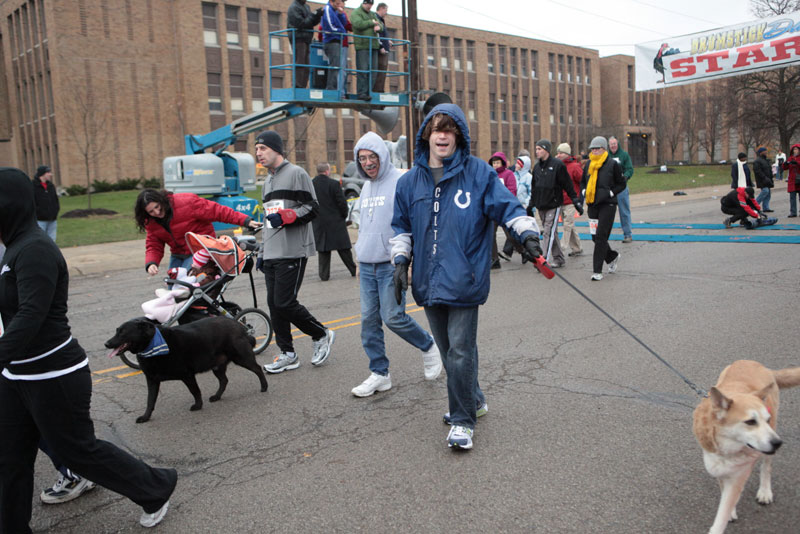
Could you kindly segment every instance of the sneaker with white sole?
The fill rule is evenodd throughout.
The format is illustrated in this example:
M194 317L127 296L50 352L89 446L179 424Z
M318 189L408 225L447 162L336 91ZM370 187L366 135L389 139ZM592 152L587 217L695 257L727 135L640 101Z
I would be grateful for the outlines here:
M425 379L430 381L435 380L440 376L443 366L439 349L435 341L429 350L423 352L424 375Z
M58 479L53 486L42 491L40 495L41 502L45 504L57 504L67 502L76 499L86 492L95 488L96 484L84 478L78 476L73 479L69 478L62 474L60 474Z
M592 281L599 281L603 279L603 275L600 273L593 273L592 277L591 278Z
M488 412L488 405L485 401L481 406L477 408L476 413L477 418L481 417ZM450 412L446 412L443 417L443 423L450 425L451 423Z
M614 260L610 263L608 265L608 272L611 273L615 273L617 269L618 264L618 260L619 260L621 255L618 252L617 255Z
M448 441L448 447L458 449L471 449L473 446L473 439L474 430L460 425L455 425L450 428L447 439Z
M166 514L169 506L169 501L167 501L160 509L153 513L144 512L140 518L140 525L146 528L150 528L154 527L162 521Z
M288 370L292 370L298 368L300 364L299 359L296 353L290 354L284 353L282 352L276 356L272 363L264 365L264 370L269 373L276 374Z
M392 386L391 382L390 373L385 376L373 372L367 379L358 386L352 389L351 392L354 396L361 397L366 397L370 396L376 392L381 392L389 390Z
M328 358L330 354L332 345L335 338L335 332L330 329L326 329L326 335L319 340L313 341L314 353L311 361L312 365L317 366L322 365Z

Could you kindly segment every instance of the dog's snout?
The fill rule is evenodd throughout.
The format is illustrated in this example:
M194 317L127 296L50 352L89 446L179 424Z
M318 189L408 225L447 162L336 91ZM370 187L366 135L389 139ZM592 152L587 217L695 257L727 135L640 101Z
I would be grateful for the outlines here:
M776 438L776 439L771 440L770 444L772 445L774 451L777 451L781 446L783 442L780 438Z

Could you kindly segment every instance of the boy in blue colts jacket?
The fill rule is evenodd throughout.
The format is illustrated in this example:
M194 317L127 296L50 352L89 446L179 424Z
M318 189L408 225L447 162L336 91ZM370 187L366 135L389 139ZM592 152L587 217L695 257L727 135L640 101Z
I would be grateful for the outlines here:
M487 404L478 383L478 367L477 334L478 306L487 301L490 283L490 260L494 223L504 225L523 246L523 256L531 261L541 255L538 226L507 188L501 184L495 171L485 162L470 154L470 141L467 123L462 110L455 104L439 104L427 115L417 135L414 167L398 181L392 225L395 235L391 240L396 298L399 302L408 286L408 267L413 260L413 295L417 303L423 306L446 370L449 408L443 419L451 425L447 440L449 448L472 449L476 419L487 412Z

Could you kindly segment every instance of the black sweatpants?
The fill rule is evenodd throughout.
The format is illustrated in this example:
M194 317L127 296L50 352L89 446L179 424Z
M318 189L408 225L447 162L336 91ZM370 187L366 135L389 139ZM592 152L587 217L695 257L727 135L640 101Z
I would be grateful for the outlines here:
M173 469L154 468L112 444L96 438L90 412L92 384L89 368L85 367L63 376L44 380L30 381L10 380L0 375L0 487L0 532L17 533L31 532L29 524L31 518L34 477L34 465L40 438L46 441L55 456L71 470L96 483L128 498L150 513L157 511L169 498L177 484L177 472Z
M330 277L330 267L332 251L318 251L319 276L322 281L327 281ZM349 249L341 249L337 250L339 256L352 276L356 276L356 266L352 254L352 250L348 248Z
M608 240L612 230L617 208L616 204L602 204L597 206L593 205L588 205L588 217L591 219L597 219L598 223L595 235L591 235L594 243L593 260L593 273L602 273L603 269L603 263L611 263L619 253L611 249Z
M748 214L744 208L738 206L734 208L722 205L721 209L724 214L731 215L730 222L731 224L740 221L742 221L743 226L745 221L747 221Z
M326 329L304 306L300 304L297 298L303 279L308 258L296 258L292 259L265 260L264 265L268 305L275 333L276 344L282 352L294 352L291 330L291 323L314 340L318 340L326 335Z

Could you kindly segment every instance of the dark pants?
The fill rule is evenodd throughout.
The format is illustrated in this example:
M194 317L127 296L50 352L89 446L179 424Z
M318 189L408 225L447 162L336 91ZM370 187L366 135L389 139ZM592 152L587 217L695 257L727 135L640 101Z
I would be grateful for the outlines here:
M295 63L298 65L309 65L309 53L310 47L309 43L297 40L295 42ZM309 77L309 68L297 66L296 69L295 88L304 88L307 86Z
M373 73L374 80L373 85L373 92L378 93L383 93L386 77L386 72L388 69L389 57L389 53L381 53L379 50L377 57L377 71Z
M747 220L748 214L744 209L740 207L730 208L726 206L722 206L721 209L724 214L731 215L730 222L731 224L740 221L743 223Z
M611 249L608 240L612 230L617 208L616 204L602 204L598 206L590 205L588 208L588 217L591 219L598 219L596 234L591 236L594 243L593 262L593 273L602 273L603 267L603 262L610 263L617 257L618 253Z
M98 484L130 499L149 513L157 511L168 500L176 485L178 473L173 469L153 468L112 444L96 438L90 414L91 392L92 388L89 368L87 366L63 376L40 381L12 381L0 376L0 502L0 532L31 532L28 524L31 518L35 460L40 439L47 442L55 456L71 470Z
M370 90L370 78L371 70L377 68L377 61L378 53L377 49L356 50L356 67L358 71L357 78L357 92L358 96L369 96Z
M474 428L477 417L477 410L484 402L484 395L478 384L478 362L477 335L478 307L459 307L439 305L425 307L425 311L433 337L440 351L444 367L446 371L449 408L452 424Z
M319 271L319 276L322 281L327 281L330 277L331 251L318 251ZM337 250L339 256L352 276L356 276L356 267L353 258L351 249L341 249Z
M327 71L327 75L326 90L337 90L338 88L339 69L340 65L341 43L340 41L331 41L324 43L323 48L324 52L327 57L330 68Z
M291 323L314 340L318 340L326 335L325 327L302 305L298 302L297 297L302 283L307 262L307 258L268 260L264 262L265 275L268 305L275 333L276 344L282 352L294 352L293 342L291 334Z

